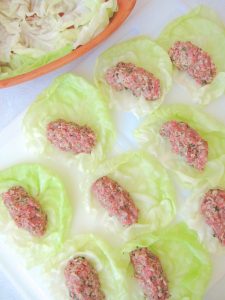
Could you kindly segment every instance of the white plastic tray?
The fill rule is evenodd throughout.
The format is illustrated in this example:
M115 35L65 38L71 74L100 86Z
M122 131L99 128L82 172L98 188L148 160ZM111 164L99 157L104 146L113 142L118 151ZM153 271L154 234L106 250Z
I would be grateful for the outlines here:
M225 17L225 0L204 1L192 0L170 0L166 1L160 0L137 0L138 4L132 15L124 25L111 37L106 42L91 53L83 57L76 65L76 72L90 80L92 79L93 67L97 56L105 49L118 42L139 34L147 34L155 38L161 30L168 22L176 17L185 13L199 3L206 4L212 7L223 17ZM68 174L67 188L73 199L79 199L79 191L74 187L79 181L79 172L75 170L60 164L55 165L53 161L48 161L35 157L28 153L21 129L21 122L24 114L21 114L6 128L0 133L0 170L17 163L24 162L40 162L54 169L60 174ZM21 266L20 259L14 252L5 245L1 245L0 250L0 270L6 273L21 294L23 299L36 300L53 300L48 291L43 289L37 274L26 270ZM138 122L136 118L129 113L121 113L114 111L113 115L116 121L119 134L116 150L120 152L130 149L134 149L136 145L132 137L132 133ZM220 257L213 255L214 270L212 279L208 290L204 300L225 300L225 270L223 266L225 265L225 255ZM96 225L92 221L84 224L85 212L76 207L76 211L73 222L73 230L84 232L92 230L96 232L100 231L104 236L104 231L101 228L101 221ZM185 102L190 104L190 96L185 89L175 84L166 99L165 103L180 102ZM225 96L217 100L205 109L225 123L224 110L225 112ZM27 99L28 104L28 99L38 92L41 88L34 85L34 82L29 82L32 92L21 94L22 89L18 88L19 95L16 94L16 90L14 87L15 95L20 99ZM7 94L12 96L9 90L0 92L0 96L1 100L7 98ZM48 80L63 72L61 70L51 74L47 77ZM43 84L40 86L46 86L45 79L38 79ZM68 66L65 70L70 70L72 66ZM0 294L0 300L9 300L7 299L2 299ZM106 231L105 236L107 238Z

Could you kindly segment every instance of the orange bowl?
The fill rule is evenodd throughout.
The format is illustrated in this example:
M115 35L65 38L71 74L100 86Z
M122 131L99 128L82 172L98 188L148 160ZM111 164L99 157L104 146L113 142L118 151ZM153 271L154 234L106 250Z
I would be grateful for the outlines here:
M95 47L112 34L126 19L129 15L136 4L136 0L118 0L118 10L111 19L109 24L104 31L99 34L94 38L90 41L84 45L80 46L74 50L70 53L60 58L45 65L35 69L29 72L6 79L0 80L0 88L8 87L11 86L16 85L20 83L28 81L41 76L65 65L79 57L83 55Z

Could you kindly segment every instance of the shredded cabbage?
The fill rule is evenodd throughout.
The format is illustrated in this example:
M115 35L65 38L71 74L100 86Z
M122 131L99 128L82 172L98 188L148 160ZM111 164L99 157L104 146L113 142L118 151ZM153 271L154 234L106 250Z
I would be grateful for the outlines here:
M140 300L144 298L140 290L135 283L133 269L129 260L129 253L137 247L148 247L153 253L159 257L164 271L168 279L169 287L169 291L171 295L170 300L202 300L211 275L212 268L210 258L207 251L199 242L196 233L188 229L186 225L181 223L154 234L147 232L141 235L136 239L131 241L124 247L123 252L124 260L123 258L124 267L127 271L127 276L130 283L130 292L132 295L132 300Z
M166 105L147 117L146 119L135 132L135 136L142 147L159 158L161 163L167 168L171 169L184 184L193 186L203 179L211 180L213 183L219 175L222 167L219 159L225 154L225 126L221 123L202 111L199 107L196 106L192 107L184 104L173 104L171 105ZM208 142L208 148L209 152L208 157L208 162L204 171L199 171L188 165L182 157L174 153L170 150L170 146L166 139L160 135L160 129L163 124L170 120L175 120L185 122L199 133L202 138Z
M85 235L78 235L72 240L68 240L62 247L60 253L56 256L45 266L44 277L46 278L45 283L47 283L48 287L55 299L68 299L68 290L65 283L64 270L69 260L77 256L83 256L89 260L98 273L102 291L106 294L106 299L111 300L119 299L122 300L129 300L125 287L125 277L123 276L124 272L120 265L119 251L106 243L97 236L90 234Z
M103 0L57 0L53 1L47 0L40 1L22 0L16 0L8 1L4 0L0 2L0 33L1 37L0 46L0 79L11 77L20 74L25 73L65 55L77 47L86 43L103 30L108 24L110 18L117 9L117 0L110 0L106 2Z
M168 54L158 45L149 38L145 36L141 36L121 43L110 48L101 54L96 63L95 72L95 80L97 85L110 100L112 104L124 110L131 111L138 116L142 116L151 111L159 107L162 103L165 96L168 92L172 84L172 66ZM153 101L147 101L143 96L139 97L134 97L130 91L116 91L108 85L104 77L107 69L114 66L119 62L132 63L139 67L143 68L151 73L160 80L161 90L161 95L160 99Z
M71 223L72 209L63 185L56 175L39 164L21 164L9 168L0 172L0 195L5 192L10 188L14 186L21 186L40 203L41 207L47 214L48 219L47 230L43 237L34 237L26 231L17 227L10 215L1 198L0 205L0 212L1 216L0 221L1 239L6 240L6 243L12 243L25 259L25 263L31 264L45 261L50 255L54 255L58 250L67 237L67 232Z
M175 215L176 210L175 205L175 194L173 186L166 171L158 161L147 153L139 151L141 152L129 152L103 162L87 176L86 182L84 185L86 192L87 209L92 210L92 213L99 214L96 218L103 218L103 221L108 231L115 231L115 232L123 230L123 236L125 240L137 232L141 233L143 229L147 228L152 231L168 225ZM139 210L139 222L126 229L124 229L117 219L109 216L107 211L101 207L93 196L91 190L93 183L102 176L108 176L119 183L123 188L129 192L136 205Z
M24 119L24 130L27 138L28 146L34 153L41 153L49 157L56 158L62 157L70 161L78 160L83 163L87 162L87 166L93 162L102 159L111 147L115 137L115 133L114 129L105 100L96 88L82 78L71 74L65 74L54 80L53 84L44 91L30 107L27 112ZM61 151L54 147L46 138L46 129L48 123L58 119L62 119L74 122L80 125L87 125L94 131L97 137L97 144L91 154L80 154L76 155L68 152Z
M201 48L209 54L216 66L218 72L212 83L201 87L196 83L187 75L177 71L177 78L179 82L188 87L191 92L194 99L198 102L205 105L224 94L225 90L225 63L224 59L225 47L225 29L224 24L220 21L218 16L210 8L203 6L199 6L187 14L173 21L167 25L160 35L157 41L166 51L177 41L190 41Z
M221 169L218 175L213 182L206 179L198 185L190 197L184 202L182 206L181 213L182 219L186 222L189 227L197 232L199 237L200 241L204 243L207 248L210 252L224 252L224 248L221 244L216 237L213 236L213 231L210 226L207 225L204 218L201 213L200 209L203 197L211 189L219 188L221 189L225 189L225 156L222 157L221 164Z

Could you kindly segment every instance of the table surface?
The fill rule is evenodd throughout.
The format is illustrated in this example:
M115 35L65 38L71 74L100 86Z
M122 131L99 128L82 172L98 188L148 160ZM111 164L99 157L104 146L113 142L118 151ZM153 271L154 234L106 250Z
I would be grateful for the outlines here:
M1 90L0 91L0 111L1 115L0 122L0 132L3 131L6 126L10 124L15 117L24 111L40 92L50 84L54 78L66 72L76 70L77 73L89 79L91 78L90 72L86 72L80 65L85 64L85 60L91 53L89 53L73 62L51 73L26 83L13 87ZM93 56L93 65L95 60L95 59L103 50L107 48L115 42L115 38L118 41L124 38L124 32L127 32L127 37L128 39L130 34L131 36L145 33L145 27L146 21L149 27L150 25L156 37L162 28L155 28L154 26L157 22L158 15L151 19L151 24L148 19L148 6L151 1L151 9L154 9L154 4L160 0L137 0L137 5L131 16L122 27L105 42L94 50L91 54ZM10 280L5 275L0 273L0 300L24 300L24 297L20 295L20 292L12 285ZM219 10L221 4L225 7L225 0L185 0L181 1L184 5L185 10L187 9L187 5L193 7L198 3L207 4L218 8L220 15L225 19L225 10ZM179 10L176 10L176 5L179 0L173 0L165 1L161 0L163 4L162 9L164 13L167 12L167 16L169 15L170 19L174 19L178 15L182 14L182 6L179 5ZM140 18L140 13L143 20L143 26L138 29L135 25L135 18ZM224 117L224 111L221 112L221 117Z
M0 273L0 280L1 300L23 300L23 298L17 290L12 286L10 281L9 280L4 274Z

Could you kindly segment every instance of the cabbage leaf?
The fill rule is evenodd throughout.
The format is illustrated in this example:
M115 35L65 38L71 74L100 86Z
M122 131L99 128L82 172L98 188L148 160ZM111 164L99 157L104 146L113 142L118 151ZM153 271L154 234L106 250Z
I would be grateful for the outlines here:
M147 153L141 151L139 152L128 152L111 159L103 162L87 176L86 182L84 185L86 192L85 200L86 198L87 209L98 214L97 219L103 218L103 221L108 231L115 231L115 232L123 230L123 238L126 239L138 232L141 233L143 229L147 228L152 231L168 225L176 214L175 201L175 190L167 172L158 161ZM107 176L116 181L126 190L129 192L136 206L139 210L139 216L138 223L124 229L117 219L116 217L110 217L105 209L100 206L100 205L94 197L91 191L92 186L95 181L102 176Z
M168 54L158 45L146 36L140 36L111 47L100 55L96 63L95 72L95 81L98 86L111 102L111 104L125 111L131 111L138 116L142 116L149 112L159 107L162 103L165 96L171 88L172 82L172 66ZM160 80L161 90L161 95L160 99L153 101L147 101L143 96L139 97L133 96L131 92L126 90L122 91L116 91L108 85L104 77L108 69L116 65L119 62L132 63L139 67L143 68L151 73Z
M16 54L11 58L10 63L11 64L0 65L0 80L26 73L53 61L71 52L72 50L72 46L73 45L69 44L64 47L58 50L54 51L52 51L44 55L38 56L39 52L41 52L42 51L28 49L25 51L21 51L24 53L22 54Z
M188 76L184 76L180 71L178 74L178 81L187 86L193 95L193 98L198 102L205 105L224 94L225 90L225 63L224 59L225 47L225 29L224 25L214 11L207 7L203 6L199 6L187 14L169 23L162 32L157 40L158 44L162 46L167 51L177 41L189 41L206 51L211 57L217 69L217 74L212 83L201 87L190 78Z
M69 161L78 160L89 163L102 159L111 147L115 136L114 126L113 126L105 100L97 89L84 79L69 73L58 77L48 88L39 95L36 101L31 105L26 114L24 120L24 131L26 135L28 143L28 147L35 153L41 153L49 157L63 157ZM87 125L94 131L97 137L97 143L91 154L80 154L76 155L69 152L64 152L59 150L48 141L46 137L46 129L48 123L57 119L61 119L74 122L80 125Z
M134 277L133 268L129 260L129 253L137 247L146 247L157 256L159 257L164 271L167 277L169 286L169 291L171 295L170 300L179 300L183 299L198 300L203 299L211 274L212 268L210 258L207 251L200 243L195 232L188 229L184 223L180 223L164 230L163 231L154 233L146 232L136 239L131 241L124 247L123 252L124 260L123 258L124 267L127 271L127 276L130 281L131 289L133 286L132 295L132 300L140 300L144 298L140 290L134 282Z
M141 147L158 157L160 161L166 168L171 169L184 184L189 185L189 184L193 185L198 183L198 182L207 178L213 182L216 180L217 176L219 176L221 168L220 158L225 154L225 126L204 112L198 107L193 107L183 104L173 104L171 105L166 105L147 117L141 125L135 130L135 135ZM165 138L160 135L160 129L163 124L171 120L175 120L185 122L199 133L202 138L208 142L208 161L204 171L199 171L188 165L182 157L172 152L169 142Z
M119 299L124 300L129 300L125 286L125 281L124 272L121 268L120 263L119 252L116 248L111 246L97 236L92 234L87 234L85 235L78 235L73 239L66 242L62 247L60 253L51 260L49 262L44 268L45 283L48 285L49 289L56 300L67 299L68 297L68 291L65 283L64 270L69 260L77 256L85 257L94 267L98 274L102 290L106 294L106 299L111 300Z
M200 208L201 210L201 205L204 195L211 189L219 188L225 190L225 155L221 160L221 169L218 170L218 175L213 182L206 179L197 186L190 196L183 202L180 215L182 219L186 222L189 227L197 232L199 237L200 241L205 244L205 245L210 252L219 252L224 253L224 248L219 241L214 235L214 233L210 226L207 225L204 218L201 213Z
M5 192L10 188L14 186L21 186L32 196L39 202L42 208L47 214L48 220L46 233L41 237L35 237L23 229L17 227L10 215L1 198L0 205L0 210L1 216L0 220L1 238L5 239L7 243L11 243L15 245L24 258L26 263L31 264L45 261L50 255L54 255L58 250L67 237L68 231L71 223L72 213L72 209L67 194L63 185L59 178L53 173L41 165L37 164L18 164L0 172L0 195Z

